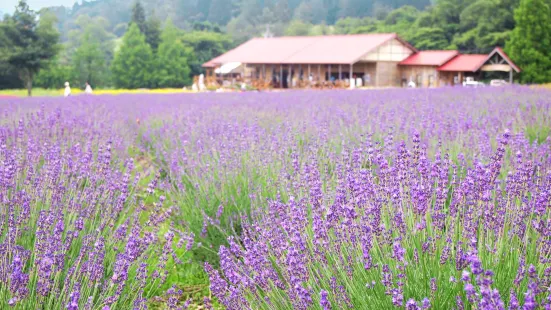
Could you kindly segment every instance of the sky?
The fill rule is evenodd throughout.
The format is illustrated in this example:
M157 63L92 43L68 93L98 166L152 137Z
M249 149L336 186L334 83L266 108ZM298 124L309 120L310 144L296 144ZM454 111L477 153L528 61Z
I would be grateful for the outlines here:
M57 6L62 5L71 7L77 0L26 0L32 10L37 10L44 7L53 6ZM18 2L18 0L0 0L0 11L4 13L12 13L14 9Z

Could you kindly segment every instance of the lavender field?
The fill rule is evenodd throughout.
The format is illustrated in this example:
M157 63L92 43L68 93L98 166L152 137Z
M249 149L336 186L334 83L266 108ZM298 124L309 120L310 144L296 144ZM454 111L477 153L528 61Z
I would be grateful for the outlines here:
M526 88L465 89L456 89L157 95L84 96L1 100L0 142L0 302L4 308L27 309L325 309L551 309L551 92Z

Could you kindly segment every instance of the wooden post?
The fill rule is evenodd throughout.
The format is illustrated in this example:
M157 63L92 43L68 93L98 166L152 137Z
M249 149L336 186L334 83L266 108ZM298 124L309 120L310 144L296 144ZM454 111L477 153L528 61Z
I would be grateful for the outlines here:
M330 83L331 79L331 66L329 63L328 68L327 78Z
M375 86L378 87L379 85L379 65L378 67L379 62L376 62L375 65L375 69L376 73L375 77L376 81L375 82Z
M292 65L289 65L288 70L288 80L289 80L288 84L288 88L293 88L293 82L292 67L293 69Z
M266 80L266 68L264 63L263 65L263 77L264 83Z
M351 64L350 67L350 74L349 78L350 84L350 88L352 88L353 78L353 64ZM355 84L355 81L354 82Z
M302 64L300 64L298 65L297 78L297 84L298 88L301 88L302 83L302 79L303 79L301 76L302 68Z
M318 81L321 82L321 66L319 63L318 68Z
M342 66L343 65L339 64L339 81L342 82Z
M513 84L513 68L511 67L510 69L509 82L511 84Z
M308 80L311 74L311 66L312 65L308 64Z
M280 88L283 89L283 65L280 65Z

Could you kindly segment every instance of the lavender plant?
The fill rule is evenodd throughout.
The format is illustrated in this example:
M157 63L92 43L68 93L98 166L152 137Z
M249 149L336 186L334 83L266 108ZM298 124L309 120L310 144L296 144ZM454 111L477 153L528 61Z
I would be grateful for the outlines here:
M56 98L5 99L0 120L1 229L1 302L18 308L71 309L103 309L186 308L192 304L231 309L343 309L347 308L468 309L530 309L550 307L549 201L551 181L549 128L551 103L547 91L518 88L311 92L174 95L77 96L63 100ZM202 292L208 274L211 294ZM186 284L193 285L193 302Z
M159 295L168 275L167 262L172 266L185 251L177 241L187 236L181 231L169 226L172 207L163 205L164 198L153 195L157 188L155 178L147 188L141 188L134 161L113 149L113 142L123 138L115 133L110 134L94 124L96 119L84 120L74 113L57 108L50 110L44 106L22 113L12 111L2 121L4 125L0 131L0 200L2 205L0 223L0 297L2 304L19 309L145 309L151 297ZM10 117L17 114L21 118L13 124L9 124ZM148 199L156 202L146 205Z

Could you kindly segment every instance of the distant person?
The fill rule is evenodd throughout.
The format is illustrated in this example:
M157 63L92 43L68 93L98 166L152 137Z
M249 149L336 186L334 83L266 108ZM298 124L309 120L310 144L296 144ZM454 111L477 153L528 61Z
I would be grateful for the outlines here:
M64 98L65 97L67 97L71 95L71 90L69 82L65 82Z
M206 90L206 87L204 81L204 74L200 74L198 82L198 87L201 92Z
M87 82L86 81L85 93L88 94L92 94L93 92L91 85Z

